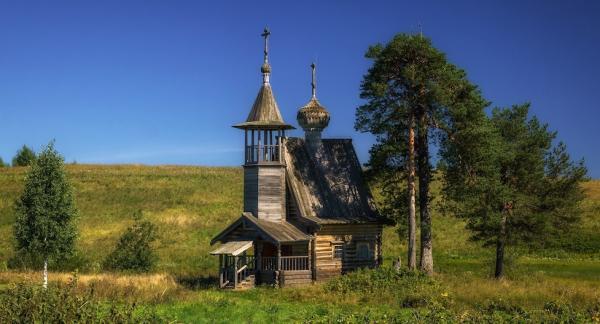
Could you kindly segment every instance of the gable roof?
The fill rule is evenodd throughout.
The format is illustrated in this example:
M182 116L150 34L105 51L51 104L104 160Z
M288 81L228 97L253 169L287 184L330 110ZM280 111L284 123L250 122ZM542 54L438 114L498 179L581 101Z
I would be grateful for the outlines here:
M299 138L285 138L284 157L286 165L286 173L288 186L297 203L300 215L318 224L363 223L367 222L386 223L377 211L370 191L363 178L362 170L350 139L323 139L321 147L315 152L310 152L304 140Z
M275 243L281 243L301 241L309 241L312 237L304 233L293 225L287 222L275 222L259 219L248 212L244 212L238 219L211 240L211 245L225 239L237 229L241 226L245 227L249 229L240 239L253 239L259 235Z

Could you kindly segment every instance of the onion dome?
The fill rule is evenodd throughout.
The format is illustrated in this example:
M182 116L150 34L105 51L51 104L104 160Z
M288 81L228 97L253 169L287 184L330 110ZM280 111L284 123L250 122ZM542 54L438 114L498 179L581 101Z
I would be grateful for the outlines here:
M297 120L300 126L306 131L321 131L328 126L330 118L329 112L321 105L317 99L313 97L309 102L299 110L297 116Z
M267 62L265 62L261 67L261 71L263 74L267 73L267 74L271 73L271 67L269 63Z
M309 102L298 111L297 116L297 120L299 124L305 131L312 132L320 132L328 126L330 118L329 112L319 102L316 96L316 92L315 71L316 65L311 63L312 73L312 96Z

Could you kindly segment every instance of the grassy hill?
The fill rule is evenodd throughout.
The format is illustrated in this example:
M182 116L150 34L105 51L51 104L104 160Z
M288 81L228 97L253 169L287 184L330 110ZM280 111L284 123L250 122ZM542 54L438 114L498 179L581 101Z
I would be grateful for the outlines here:
M80 213L78 220L80 236L77 242L80 271L92 275L101 271L100 264L114 246L119 235L133 220L132 216L139 210L160 227L160 238L157 246L160 259L153 281L159 291L164 287L175 287L181 292L181 285L168 278L194 277L215 274L217 270L217 259L208 255L210 239L229 222L240 215L242 208L242 169L174 166L100 165L68 165L66 169L75 189L76 204ZM502 284L490 280L493 252L469 241L463 223L459 220L433 212L435 276L453 296L453 302L459 305L474 305L483 300L501 297L529 307L541 307L546 301L563 298L580 306L600 298L600 181L591 181L585 184L588 198L584 204L585 215L582 229L575 235L563 239L563 244L544 250L513 250L508 263L508 281ZM12 224L14 220L14 202L22 189L26 168L1 168L0 173L0 271L13 254L12 241ZM384 256L386 264L399 255L405 260L405 247L391 227L384 231ZM201 303L198 298L208 298L217 304L222 292L203 292L191 298L187 291L188 304L177 304L181 312L193 312L185 307ZM260 291L228 296L242 304L249 298L269 298ZM19 278L26 280L30 275L7 272L0 275L0 285ZM277 293L282 300L305 300L295 295L307 293L300 289Z
M133 220L134 213L139 210L149 219L156 223L160 230L158 248L160 260L157 270L180 273L202 273L214 270L214 260L208 256L209 242L213 235L227 223L239 215L242 208L242 170L238 168L211 168L163 166L159 167L137 166L122 166L68 165L68 175L74 187L76 203L80 213L78 220L80 235L77 245L90 270L94 270L114 246L120 234ZM12 224L14 220L14 202L22 189L26 168L0 168L0 262L5 261L12 255Z

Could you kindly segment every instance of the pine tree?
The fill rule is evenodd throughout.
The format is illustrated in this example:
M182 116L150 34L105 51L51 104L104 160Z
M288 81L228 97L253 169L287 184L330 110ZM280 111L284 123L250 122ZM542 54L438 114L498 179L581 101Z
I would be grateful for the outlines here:
M12 166L30 166L36 159L36 155L34 151L32 149L25 145L23 145L23 147L17 151L16 155L15 156L12 161Z
M457 119L453 126L453 138L446 138L443 143L441 168L444 174L444 193L447 203L457 215L465 218L473 240L482 242L486 246L494 246L496 250L495 278L503 278L505 251L507 246L517 246L523 243L544 240L546 236L567 231L576 224L580 216L579 204L584 197L580 183L585 180L586 170L582 162L576 163L572 162L563 143L552 145L557 133L549 131L547 124L541 124L536 117L528 118L529 105L525 104L507 109L494 109L491 119L474 124L466 124Z
M73 199L71 186L65 174L63 159L55 149L52 141L39 155L32 165L26 176L24 189L16 204L17 215L14 227L17 254L42 257L44 272L44 287L47 287L48 261L59 261L73 254L77 232L73 221L77 214Z
M393 217L408 226L409 266L413 269L416 265L415 248L416 221L415 216L415 172L419 182L419 209L421 224L421 248L420 269L428 274L433 272L432 238L430 210L431 195L429 187L432 177L429 144L433 139L446 131L445 123L455 106L463 105L466 99L479 99L475 108L481 111L487 104L480 96L476 87L469 83L464 72L448 62L444 54L433 47L429 39L420 35L398 34L385 46L380 44L370 47L366 56L374 61L372 66L364 77L361 86L361 98L368 99L367 103L357 108L355 126L357 130L374 134L377 142L370 151L371 157L369 163L375 172L387 174L383 192L388 211L408 210L408 217L404 221L400 214ZM401 197L407 201L391 201ZM405 180L406 189L401 188ZM392 180L399 180L395 185Z

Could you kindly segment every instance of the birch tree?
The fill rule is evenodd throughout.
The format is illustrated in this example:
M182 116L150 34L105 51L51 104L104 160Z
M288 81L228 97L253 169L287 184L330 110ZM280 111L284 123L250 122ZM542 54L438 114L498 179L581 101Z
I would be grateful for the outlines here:
M17 218L14 226L15 246L17 254L39 256L43 261L43 286L47 289L48 279L48 266L49 262L57 263L74 253L74 244L77 234L73 221L77 214L73 199L72 189L64 170L64 159L55 149L52 141L43 150L34 161L25 178L25 185L22 193L16 204Z

